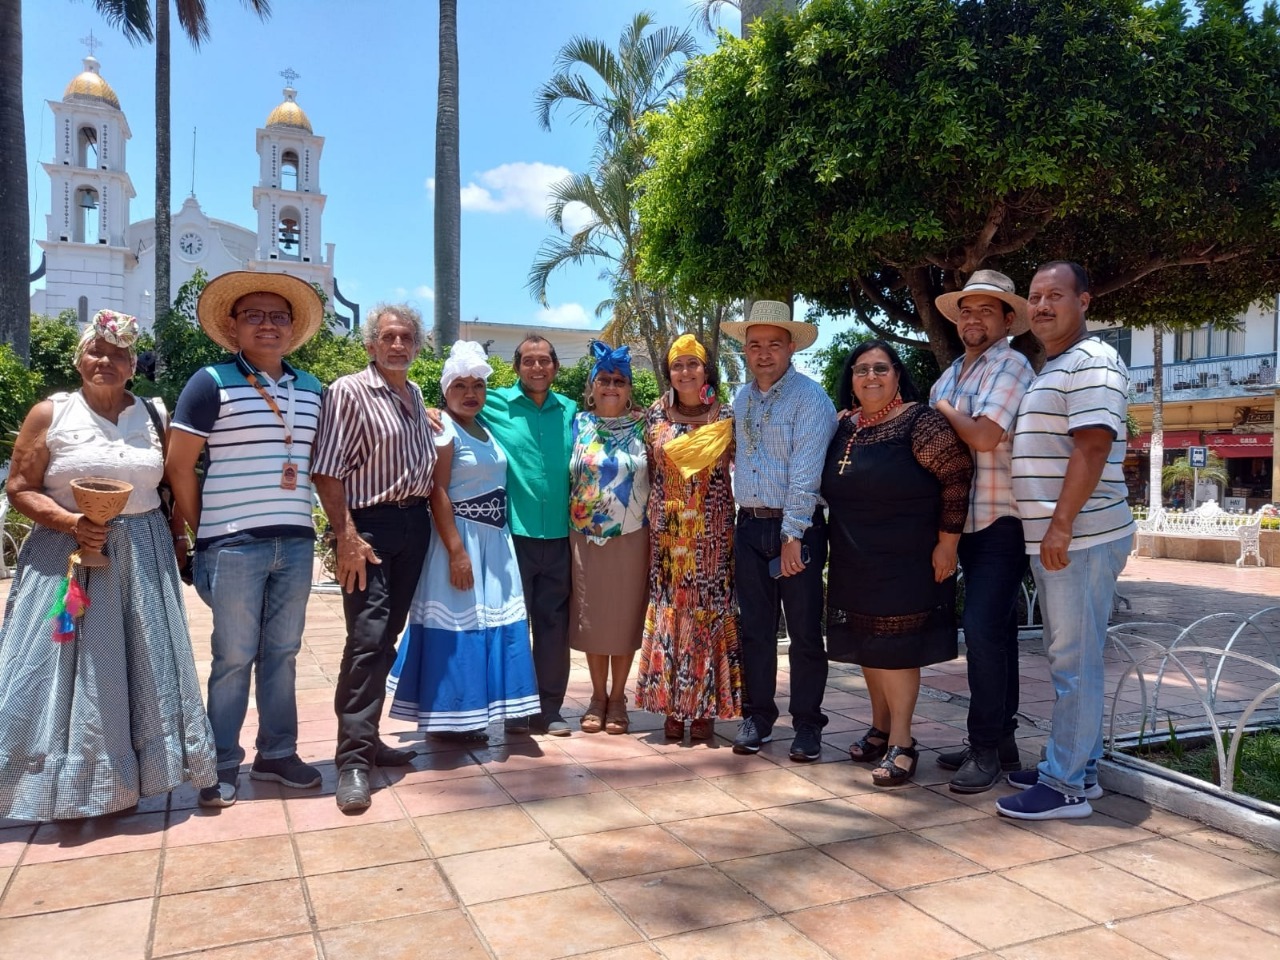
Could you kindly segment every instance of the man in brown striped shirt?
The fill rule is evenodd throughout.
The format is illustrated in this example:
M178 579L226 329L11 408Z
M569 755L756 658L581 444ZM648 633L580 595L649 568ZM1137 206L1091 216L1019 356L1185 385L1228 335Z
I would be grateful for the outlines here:
M383 745L378 732L388 673L394 661L396 640L404 628L430 539L430 521L427 506L436 454L420 388L407 378L407 371L426 340L420 313L407 305L380 305L371 312L364 328L364 342L372 363L362 372L338 378L325 392L312 462L313 482L337 538L338 578L342 588L347 634L335 695L338 730L336 764L339 774L335 802L345 812L358 812L370 806L370 767L408 764L416 753Z

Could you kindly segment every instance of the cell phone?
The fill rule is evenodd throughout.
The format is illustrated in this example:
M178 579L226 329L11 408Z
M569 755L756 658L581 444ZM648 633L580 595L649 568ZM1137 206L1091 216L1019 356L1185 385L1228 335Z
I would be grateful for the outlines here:
M781 567L781 555L770 560L768 567L769 575L773 578L780 578L782 574ZM801 544L801 563L806 566L810 563L811 557L809 547L805 544Z

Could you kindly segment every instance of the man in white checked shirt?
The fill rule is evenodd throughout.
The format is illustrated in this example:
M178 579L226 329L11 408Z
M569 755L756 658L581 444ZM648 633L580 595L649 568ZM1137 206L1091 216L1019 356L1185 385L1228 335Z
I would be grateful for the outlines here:
M338 578L342 587L347 636L334 697L338 721L336 805L345 812L355 813L370 807L370 767L410 764L416 753L383 745L378 732L389 671L394 663L396 642L405 625L431 536L427 502L436 455L421 390L406 375L426 339L420 313L406 305L378 305L370 314L362 333L371 362L364 371L337 379L325 392L313 464L314 484L337 538Z

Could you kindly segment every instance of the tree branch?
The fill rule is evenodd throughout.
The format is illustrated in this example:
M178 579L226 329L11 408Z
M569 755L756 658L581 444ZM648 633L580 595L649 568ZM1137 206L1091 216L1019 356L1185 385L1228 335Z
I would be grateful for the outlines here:
M1002 224L1007 211L1006 204L1002 200L996 202L989 212L985 222L974 241L965 252L965 258L959 266L966 274L970 274L980 266L986 259L993 239Z
M1095 297L1100 297L1135 282L1156 271L1173 267L1197 265L1209 265L1227 262L1252 253L1254 249L1248 247L1229 252L1214 254L1212 245L1200 254L1190 254L1171 259L1152 257L1140 266L1090 287Z
M864 295L893 321L911 327L919 327L919 320L882 296L860 273L855 279Z

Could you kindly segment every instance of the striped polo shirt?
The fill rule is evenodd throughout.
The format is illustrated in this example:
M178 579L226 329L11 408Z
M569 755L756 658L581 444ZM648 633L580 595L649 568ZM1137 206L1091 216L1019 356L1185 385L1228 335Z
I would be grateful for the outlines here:
M1100 480L1073 523L1073 537L1069 550L1085 549L1119 539L1133 532L1133 519L1126 499L1128 494L1123 472L1126 447L1126 423L1129 374L1115 350L1093 337L1085 337L1056 357L1049 358L1021 401L1015 430L1011 462L1013 492L1022 519L1028 554L1037 555L1063 487L1074 444L1071 433L1083 428L1104 428L1112 434L1113 440Z
M197 370L181 393L173 417L173 427L206 439L207 460L201 493L201 516L196 538L196 549L203 549L231 537L244 535L257 539L284 537L314 538L310 461L321 405L322 386L314 376L285 364L280 381L274 381L239 354L231 360ZM286 449L284 425L259 392L246 379L250 373L275 400L280 412L287 415L291 384L293 399L293 439L291 451ZM289 460L297 467L296 488L289 491L281 487L282 470Z

